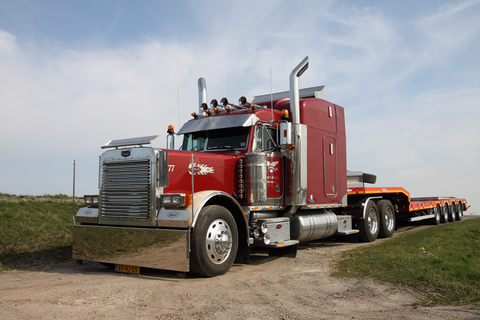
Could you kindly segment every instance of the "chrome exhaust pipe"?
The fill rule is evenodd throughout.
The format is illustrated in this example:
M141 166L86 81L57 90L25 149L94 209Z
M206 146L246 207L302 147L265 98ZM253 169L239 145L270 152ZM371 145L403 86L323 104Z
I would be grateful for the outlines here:
M199 114L203 114L204 112L203 107L202 109L202 104L207 103L207 97L206 82L204 78L202 77L198 79L199 100Z
M292 192L286 200L286 204L292 205L289 211L285 216L292 216L300 206L307 204L307 191L306 193L307 184L307 126L300 123L299 87L298 83L298 79L308 67L309 60L307 55L292 71L290 77L290 109L292 116L292 136L295 147L291 158L292 162L292 170L290 174L291 188Z
M299 91L298 78L305 72L309 65L309 59L307 55L292 71L290 75L290 107L292 115L292 124L299 124L300 122L299 97Z

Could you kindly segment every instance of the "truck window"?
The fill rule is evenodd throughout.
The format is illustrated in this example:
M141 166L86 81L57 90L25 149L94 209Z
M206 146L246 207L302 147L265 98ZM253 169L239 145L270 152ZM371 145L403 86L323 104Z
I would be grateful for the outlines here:
M255 150L264 150L273 149L277 144L278 143L277 138L277 129L272 127L268 127L263 124L261 124L256 127L255 134Z
M236 127L232 128L222 129L216 130L212 130L208 132L207 146L207 150L213 148L229 147L238 150L238 149L242 150L247 148L248 135L250 128L248 127Z
M231 149L242 150L247 148L248 138L250 127L235 127L233 128L219 129L185 134L182 146L182 150L193 151L203 151L217 149Z
M205 146L206 134L206 132L195 132L197 133L185 134L182 146L182 150L195 151L203 151Z

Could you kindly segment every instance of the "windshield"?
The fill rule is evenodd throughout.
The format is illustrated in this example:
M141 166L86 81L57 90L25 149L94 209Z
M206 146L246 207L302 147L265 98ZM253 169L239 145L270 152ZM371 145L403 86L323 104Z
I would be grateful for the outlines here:
M213 130L185 134L182 146L182 150L192 151L200 151L218 149L228 149L243 150L247 148L249 129L249 127L237 127L233 128Z

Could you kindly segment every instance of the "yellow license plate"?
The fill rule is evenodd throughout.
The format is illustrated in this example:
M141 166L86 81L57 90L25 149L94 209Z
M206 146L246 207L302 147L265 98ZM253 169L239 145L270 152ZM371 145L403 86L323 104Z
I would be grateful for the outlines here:
M116 265L115 270L115 271L124 273L139 274L140 272L140 267L134 266L120 265Z

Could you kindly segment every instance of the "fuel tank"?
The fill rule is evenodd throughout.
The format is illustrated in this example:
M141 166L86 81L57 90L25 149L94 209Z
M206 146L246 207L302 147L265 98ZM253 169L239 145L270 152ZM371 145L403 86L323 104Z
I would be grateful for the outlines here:
M338 226L337 216L332 211L326 210L316 210L314 211L310 210L308 211L298 211L295 215L291 217L291 239L300 241L301 242L305 242L319 239L328 238L336 233Z

